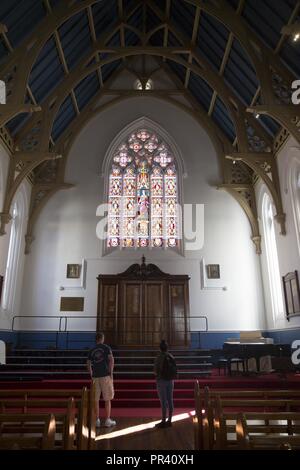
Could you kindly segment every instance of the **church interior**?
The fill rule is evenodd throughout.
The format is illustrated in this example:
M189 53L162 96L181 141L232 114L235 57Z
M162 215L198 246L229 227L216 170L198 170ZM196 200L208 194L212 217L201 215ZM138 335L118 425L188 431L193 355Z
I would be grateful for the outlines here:
M0 3L0 449L88 450L300 450L300 0L5 0ZM100 415L95 409L97 390L94 374L91 379L86 362L100 332L105 335L113 387L110 427L101 425L111 399L100 399ZM171 382L174 407L168 429L158 425L164 405L158 381ZM170 353L177 363L176 377L168 378L154 374L156 356ZM169 353L160 347L165 339Z

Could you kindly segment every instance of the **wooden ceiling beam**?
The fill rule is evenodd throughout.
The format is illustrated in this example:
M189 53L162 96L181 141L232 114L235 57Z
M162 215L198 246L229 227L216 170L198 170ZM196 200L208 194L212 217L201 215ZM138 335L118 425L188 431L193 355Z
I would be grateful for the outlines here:
M192 45L195 45L199 28L201 12L201 10L198 6L196 9L194 20L192 35L191 42ZM190 68L187 68L184 83L184 87L188 89L189 80L191 72ZM190 53L188 60L189 63L192 63L192 57Z
M225 69L231 50L234 38L234 36L231 31L230 33L227 42L222 61L219 71L219 76L223 76ZM208 112L209 117L213 112L213 111L217 96L216 92L214 90L210 104ZM240 0L236 11L238 15L240 15L243 9L245 0Z
M91 6L88 6L87 11L89 25L91 37L94 44L98 41L97 40L95 28L93 15ZM100 66L97 70L97 74L99 82L100 87L104 86L103 85L103 80L101 68ZM99 62L99 54L97 53L96 52L95 57L96 62Z
M291 25L297 17L300 10L300 2L298 1L295 6L286 25L287 26ZM282 33L280 38L274 50L275 54L278 54L281 48L286 40L288 36L286 34Z

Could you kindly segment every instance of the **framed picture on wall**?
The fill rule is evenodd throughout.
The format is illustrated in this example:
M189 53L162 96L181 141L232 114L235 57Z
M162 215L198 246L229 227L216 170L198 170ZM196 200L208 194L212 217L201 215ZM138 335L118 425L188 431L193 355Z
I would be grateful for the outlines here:
M81 270L81 265L79 264L67 264L67 278L71 278L76 279L80 278Z
M220 265L218 264L209 264L206 266L207 272L207 278L210 279L220 279Z
M300 316L300 294L299 283L298 272L294 271L287 274L283 277L283 283L285 302L287 319L293 316Z

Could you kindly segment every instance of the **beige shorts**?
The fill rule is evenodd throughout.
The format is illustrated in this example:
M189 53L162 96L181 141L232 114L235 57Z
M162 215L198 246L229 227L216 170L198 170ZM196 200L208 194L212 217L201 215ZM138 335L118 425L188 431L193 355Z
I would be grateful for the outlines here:
M101 396L101 392L104 401L109 401L113 399L114 397L114 392L113 379L109 376L104 376L106 377L95 378L94 377L93 382L95 385L95 398L98 402Z

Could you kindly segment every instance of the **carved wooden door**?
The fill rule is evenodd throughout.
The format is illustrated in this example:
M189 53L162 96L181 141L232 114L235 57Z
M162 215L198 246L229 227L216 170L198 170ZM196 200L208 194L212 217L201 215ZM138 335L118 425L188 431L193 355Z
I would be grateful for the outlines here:
M145 265L144 260L141 265L135 264L131 266L123 273L116 275L99 275L98 302L98 311L97 330L104 330L107 342L116 346L157 346L162 338L166 339L170 345L183 346L189 346L189 307L188 284L189 277L185 275L172 275L164 273L156 266L152 264Z

